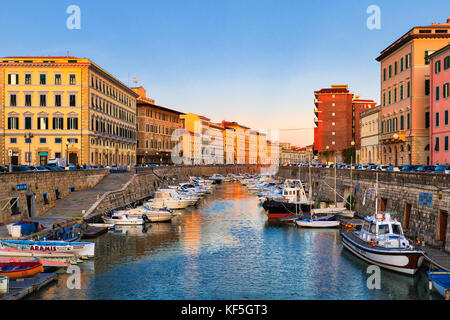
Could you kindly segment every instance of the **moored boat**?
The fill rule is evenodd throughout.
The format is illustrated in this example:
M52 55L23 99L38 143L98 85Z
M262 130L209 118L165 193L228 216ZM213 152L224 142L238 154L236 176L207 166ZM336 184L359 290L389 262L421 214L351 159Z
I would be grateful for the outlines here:
M57 252L72 253L76 254L80 256L93 257L95 253L95 243L89 242L76 242L54 241L43 241L21 240L0 240L0 242L3 246L19 250L25 250L44 251Z
M19 278L32 276L36 274L44 271L42 263L35 261L31 262L18 262L0 263L0 275L6 276L10 278Z
M409 242L403 234L403 231L400 223L391 217L392 213L385 212L372 215L364 218L364 222L360 231L354 231L340 230L343 246L348 250L360 258L370 263L375 264L384 268L411 275L415 274L422 263L424 258L422 249L414 247Z
M20 258L16 257L0 257L0 263L4 263L23 262L40 262L45 267L67 267L73 264L73 263L66 262L62 260L63 261L58 261L57 259L53 260L49 259L41 259L33 257L24 257Z
M434 288L442 297L446 299L450 299L450 271L427 271L427 274L429 279L432 283L432 288Z
M142 217L140 217L130 216L125 213L121 212L115 212L117 213L113 213L111 217L103 217L103 221L107 224L122 225L126 225L131 226L136 225L140 225L144 224L144 221Z

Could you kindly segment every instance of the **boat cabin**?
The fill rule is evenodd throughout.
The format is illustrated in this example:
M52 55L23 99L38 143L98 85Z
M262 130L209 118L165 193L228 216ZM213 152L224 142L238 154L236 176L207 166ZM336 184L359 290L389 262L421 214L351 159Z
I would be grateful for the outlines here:
M404 236L401 224L390 215L395 213L387 212L381 212L370 216L366 216L360 231L359 232L359 238L364 241L369 242L377 246L388 248L409 248L411 247L408 240Z

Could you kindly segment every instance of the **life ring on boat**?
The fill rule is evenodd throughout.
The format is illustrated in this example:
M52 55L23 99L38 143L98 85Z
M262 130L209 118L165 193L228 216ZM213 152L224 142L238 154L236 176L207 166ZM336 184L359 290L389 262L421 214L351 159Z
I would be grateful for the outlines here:
M370 241L370 245L373 249L375 247L376 243L374 238L373 237Z

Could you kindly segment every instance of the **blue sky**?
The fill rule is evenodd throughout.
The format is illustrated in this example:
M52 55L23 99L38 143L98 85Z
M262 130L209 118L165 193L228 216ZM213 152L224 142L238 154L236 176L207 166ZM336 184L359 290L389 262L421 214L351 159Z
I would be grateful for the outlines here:
M120 1L40 0L2 3L0 10L0 26L3 32L0 56L21 55L65 55L69 50L71 55L89 58L126 83L132 85L135 76L158 104L184 111L205 115L214 121L233 120L256 129L281 129L281 139L302 146L313 142L313 91L334 84L348 84L351 90L365 98L379 100L379 65L375 60L379 52L414 26L444 22L450 15L450 0L422 1L345 0L341 1L267 0L198 0ZM81 8L81 30L66 29L66 8L73 3ZM381 8L381 30L370 30L366 28L367 7L374 4ZM285 130L296 128L312 128L305 130Z

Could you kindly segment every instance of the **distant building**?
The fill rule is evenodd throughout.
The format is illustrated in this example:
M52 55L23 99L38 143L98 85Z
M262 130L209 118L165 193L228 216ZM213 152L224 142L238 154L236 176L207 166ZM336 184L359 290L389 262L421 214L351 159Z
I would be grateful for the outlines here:
M370 108L360 114L360 148L357 150L356 157L353 162L358 164L363 163L369 163L380 164L379 136L379 118L380 106L376 106L378 107Z
M449 113L450 107L450 90L449 86L450 80L450 44L449 44L429 56L430 60L430 80L431 84L430 97L430 157L430 162L432 165L441 164L450 164L449 138L450 136Z
M222 125L224 128L231 129L235 130L234 151L234 163L239 164L245 164L248 157L248 146L246 143L246 132L251 129L242 125L241 125L236 122L222 121Z
M2 109L0 121L3 134L0 139L0 163L20 165L46 165L50 158L60 158L74 165L132 165L136 163L136 99L138 95L127 86L89 59L66 56L17 56L0 58L0 105Z
M429 135L430 127L430 55L448 44L450 37L450 19L445 23L414 27L381 52L376 59L380 63L381 77L380 103L381 131L380 135L381 155L381 162L385 164L398 165L410 164L425 165L430 163L430 139Z
M334 162L335 158L339 162L343 162L345 156L344 152L354 146L359 148L359 114L367 108L374 107L376 103L372 100L362 100L349 91L347 85L332 85L331 88L325 88L314 92L315 97L314 101L315 105L314 111L315 115L314 121L316 125L314 129L314 149L319 153L319 157L322 162Z
M157 105L154 100L146 97L146 90L142 87L137 88L132 88L139 96L137 99L137 164L156 164L163 163L167 164L171 163L171 152L177 142L171 140L172 133L176 130L182 128L180 117L184 113Z

